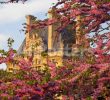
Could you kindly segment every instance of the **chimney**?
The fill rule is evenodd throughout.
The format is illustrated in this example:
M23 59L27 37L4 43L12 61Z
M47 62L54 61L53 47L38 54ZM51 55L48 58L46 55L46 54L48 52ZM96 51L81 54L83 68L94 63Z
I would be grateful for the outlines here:
M59 25L59 23L57 22L53 23L55 24L49 25L48 26L48 51L52 51L53 48L54 50L54 44L55 38L57 34L56 28L57 29ZM51 19L49 20L54 19L52 20L57 20L58 16L56 12L55 11L56 8L51 8L50 10L49 8L48 15L48 19Z
M81 17L83 16L79 15L75 18L77 19L76 26L77 24L76 31L76 43L77 45L81 45L86 48L90 47L89 46L88 40L86 38L83 31L82 27L83 23L81 23Z
M48 51L51 51L53 46L53 42L52 38L53 34L52 36L53 30L53 25L48 25ZM48 14L48 18L51 19L53 18L52 9L49 9Z
M76 44L79 45L80 44L82 39L80 38L82 38L81 35L81 15L78 15L76 18L76 26L77 24L76 31Z
M26 25L27 23L26 32L26 48L30 47L29 46L30 34L30 29L31 19L31 15L27 15L26 18Z

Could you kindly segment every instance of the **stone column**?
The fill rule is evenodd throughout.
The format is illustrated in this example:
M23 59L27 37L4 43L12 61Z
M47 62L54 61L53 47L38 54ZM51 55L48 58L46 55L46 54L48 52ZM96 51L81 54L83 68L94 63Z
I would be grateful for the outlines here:
M77 25L76 30L76 44L79 45L80 44L82 39L81 34L82 34L81 31L81 16L79 14L76 18L76 22L77 20L76 25Z
M27 26L26 31L26 48L30 47L29 46L30 33L31 28L30 30L31 18L31 17L32 16L28 15L26 17L26 22Z
M53 25L48 25L48 51L51 51L52 50L53 42L52 37L53 29ZM52 11L52 10L51 8L48 12L48 18L51 19L53 18Z

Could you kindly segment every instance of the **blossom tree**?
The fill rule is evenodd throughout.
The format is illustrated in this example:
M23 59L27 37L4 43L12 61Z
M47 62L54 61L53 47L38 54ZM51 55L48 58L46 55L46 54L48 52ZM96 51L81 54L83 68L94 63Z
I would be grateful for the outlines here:
M0 83L0 97L2 98L18 100L20 99L41 100L58 100L58 98L62 100L109 100L110 98L110 55L109 51L110 45L110 34L109 30L110 26L110 1L108 0L59 0L57 4L52 7L53 11L58 15L55 19L50 19L52 20L38 22L38 23L31 26L31 28L37 28L42 26L43 27L47 25L52 24L55 22L61 22L61 26L55 31L60 31L68 25L73 23L74 21L77 24L73 25L73 29L77 29L78 25L80 27L76 32L80 33L80 37L83 37L91 43L92 47L88 47L90 48L85 51L83 55L83 59L79 58L81 57L70 59L72 60L66 60L64 64L64 66L58 68L52 63L48 61L47 66L46 64L45 69L41 70L33 70L32 67L32 61L23 59L17 60L14 59L14 54L13 49L11 49L7 52L6 56L1 56L0 59L0 63L3 63L8 61L13 62L20 66L20 70L16 73L12 79L13 80L7 81L2 79ZM86 41L81 40L78 44L80 48L83 44L85 45L89 45L84 42ZM106 24L107 27L104 27L103 24ZM89 35L94 34L93 37ZM104 30L108 30L107 32ZM3 54L1 55L4 55L4 51Z

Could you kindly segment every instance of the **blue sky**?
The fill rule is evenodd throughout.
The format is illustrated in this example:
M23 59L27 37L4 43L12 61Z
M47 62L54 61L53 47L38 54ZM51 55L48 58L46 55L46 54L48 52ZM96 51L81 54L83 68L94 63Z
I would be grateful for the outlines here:
M46 17L45 14L48 10L51 5L52 7L52 3L56 3L58 1L56 0L30 0L24 4L21 3L17 4L8 4L0 5L0 49L5 49L5 50L9 49L7 47L7 39L10 37L12 37L15 41L13 45L14 50L15 49L18 49L23 40L25 36L23 32L21 32L19 31L23 28L22 24L25 23L25 16L30 14L34 15L39 18L37 19L42 19ZM0 67L1 68L5 69L6 68L5 64L1 64Z

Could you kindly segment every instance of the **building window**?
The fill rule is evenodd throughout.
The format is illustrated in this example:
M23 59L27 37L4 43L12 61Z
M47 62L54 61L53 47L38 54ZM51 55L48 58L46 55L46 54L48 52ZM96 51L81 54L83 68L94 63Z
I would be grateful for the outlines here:
M37 61L38 61L36 58L36 63L37 65Z
M70 49L69 48L68 53L71 53L73 51Z
M38 64L41 64L41 60L38 60Z
M9 68L9 71L13 71L13 68Z
M55 63L55 59L52 59L52 63Z

